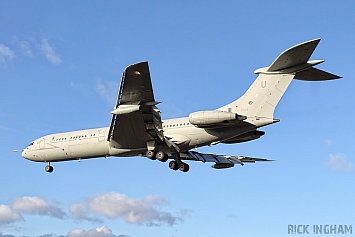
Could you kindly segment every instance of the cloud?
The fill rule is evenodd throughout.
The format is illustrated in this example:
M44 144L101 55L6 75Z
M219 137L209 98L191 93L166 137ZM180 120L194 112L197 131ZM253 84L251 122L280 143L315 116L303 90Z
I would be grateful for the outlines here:
M169 203L167 199L158 195L149 195L143 198L130 198L123 194L113 192L88 198L83 201L72 204L69 208L70 215L60 207L58 203L54 202L50 203L39 197L34 196L30 197L27 196L13 199L11 206L0 204L0 226L10 224L20 220L24 220L23 215L30 215L47 216L59 219L68 218L72 218L76 221L87 221L101 223L102 221L98 216L104 217L110 219L122 219L131 224L151 226L159 226L164 225L173 226L183 221L183 217L189 216L191 211L187 209L182 209L177 213L173 213L161 210L161 206ZM81 229L75 230L69 236L74 236L74 233L79 233L79 236L96 236L90 234L96 231L102 231L102 233L111 234L113 232L107 232L108 229L103 227L94 229L87 232ZM106 235L109 236L116 236L114 235Z
M71 214L74 218L74 219L79 220L85 220L93 222L102 222L100 219L96 218L90 217L90 211L87 206L82 203L78 202L80 203L76 203L70 206L69 210Z
M331 154L330 153L328 162L325 164L328 166L333 170L343 170L349 172L353 170L353 165L348 159L346 155L342 153L337 153L335 154Z
M80 83L70 82L69 84L71 88L76 89L80 89L81 90L85 89L85 85Z
M53 204L50 204L46 202L46 201L39 197L23 197L21 198L17 198L13 200L12 207L13 210L19 213L29 214L32 215L49 216L57 218L62 219L66 216L65 212L60 208Z
M0 130L7 131L13 131L13 130L5 126L0 125Z
M100 78L99 80L98 78L95 89L97 93L108 102L114 106L115 106L118 93L118 90L119 86L118 82L114 81L101 82Z
M105 226L101 226L103 227L100 227L86 231L82 229L76 229L69 232L66 236L67 237L129 237L125 235L117 235L113 234L111 229L110 229Z
M325 143L327 146L331 146L333 144L331 140L327 139L326 141L325 139Z
M139 198L135 199L127 197L126 195L114 192L104 194L89 198L86 198L85 203L79 202L70 206L69 210L73 218L80 221L85 220L95 222L102 222L100 219L91 217L95 214L99 214L109 219L115 219L120 218L131 224L151 226L160 226L165 224L171 226L172 226L182 221L182 216L190 216L191 210L183 209L176 215L169 212L161 211L159 207L167 203L167 199L161 196L155 195L149 195L143 198Z
M15 54L14 53L13 51L12 51L6 46L2 44L0 44L0 63L5 63L7 59L8 60L12 60L13 59Z
M12 223L16 221L24 219L20 216L22 215L16 212L10 207L6 205L0 204L0 225L3 224L7 224Z
M42 39L41 49L43 54L44 54L47 60L51 63L57 65L61 64L61 60L59 56L55 53L53 48L51 47L46 39Z
M113 192L97 196L93 198L88 198L87 201L88 206L92 212L100 214L110 219L121 218L127 222L132 224L152 226L159 226L163 224L166 224L171 226L177 224L177 222L182 221L182 218L174 215L172 213L161 211L157 207L161 205L166 203L168 201L166 199L160 196L154 195L149 195L143 198L133 199L126 196L126 195Z
M74 218L81 219L87 219L89 215L89 211L87 209L84 204L80 203L76 203L72 205L71 205L69 209L70 212Z
M86 231L82 229L76 229L71 231L66 235L59 235L59 236L55 234L45 234L37 237L131 237L127 235L117 235L113 234L111 229L110 229L105 226L101 226L103 227L100 227ZM0 232L0 237L15 237L17 236L6 234L2 234L2 232Z
M14 199L11 206L0 204L0 224L9 224L15 222L19 220L23 220L22 214L36 215L45 216L50 216L55 218L62 219L67 215L60 207L57 207L57 204L50 204L41 198L37 197L23 197Z
M16 237L14 235L6 234L2 234L2 232L0 232L0 237Z
M29 43L26 41L22 41L18 43L20 44L19 45L22 51L26 56L31 57L33 56L33 53L32 52L30 43Z

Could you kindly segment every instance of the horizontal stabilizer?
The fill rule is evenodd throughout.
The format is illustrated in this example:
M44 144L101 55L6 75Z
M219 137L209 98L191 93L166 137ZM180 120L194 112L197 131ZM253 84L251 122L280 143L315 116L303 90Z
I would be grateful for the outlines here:
M309 81L319 81L330 80L339 79L342 77L323 71L312 67L307 69L296 73L294 79Z
M316 39L314 40L308 41L297 45L292 47L281 53L271 65L268 69L269 72L280 71L280 70L296 66L302 64L306 64L308 61L313 52L317 46L321 39Z

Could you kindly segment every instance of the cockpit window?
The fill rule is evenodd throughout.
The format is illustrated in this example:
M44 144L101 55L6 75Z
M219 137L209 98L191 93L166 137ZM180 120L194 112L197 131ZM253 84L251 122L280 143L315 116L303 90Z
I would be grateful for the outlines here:
M33 142L28 145L29 146L31 146L35 143Z

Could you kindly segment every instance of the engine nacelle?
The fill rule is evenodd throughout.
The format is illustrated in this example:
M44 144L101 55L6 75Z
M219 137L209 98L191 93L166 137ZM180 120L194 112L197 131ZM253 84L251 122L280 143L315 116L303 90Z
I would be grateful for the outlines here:
M241 121L246 119L246 117L245 116L237 115L239 114L223 111L214 110L212 111L202 111L191 113L189 116L189 122L192 124L197 126L210 125L221 123L225 123L229 121Z

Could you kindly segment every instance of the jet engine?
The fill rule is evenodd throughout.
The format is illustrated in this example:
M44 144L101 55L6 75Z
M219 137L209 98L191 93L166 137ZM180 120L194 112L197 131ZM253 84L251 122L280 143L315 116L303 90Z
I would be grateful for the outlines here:
M214 110L212 111L202 111L191 113L189 116L189 122L194 125L198 126L213 125L221 123L226 123L234 121L241 121L246 119L246 116L239 115L235 113L223 111Z

